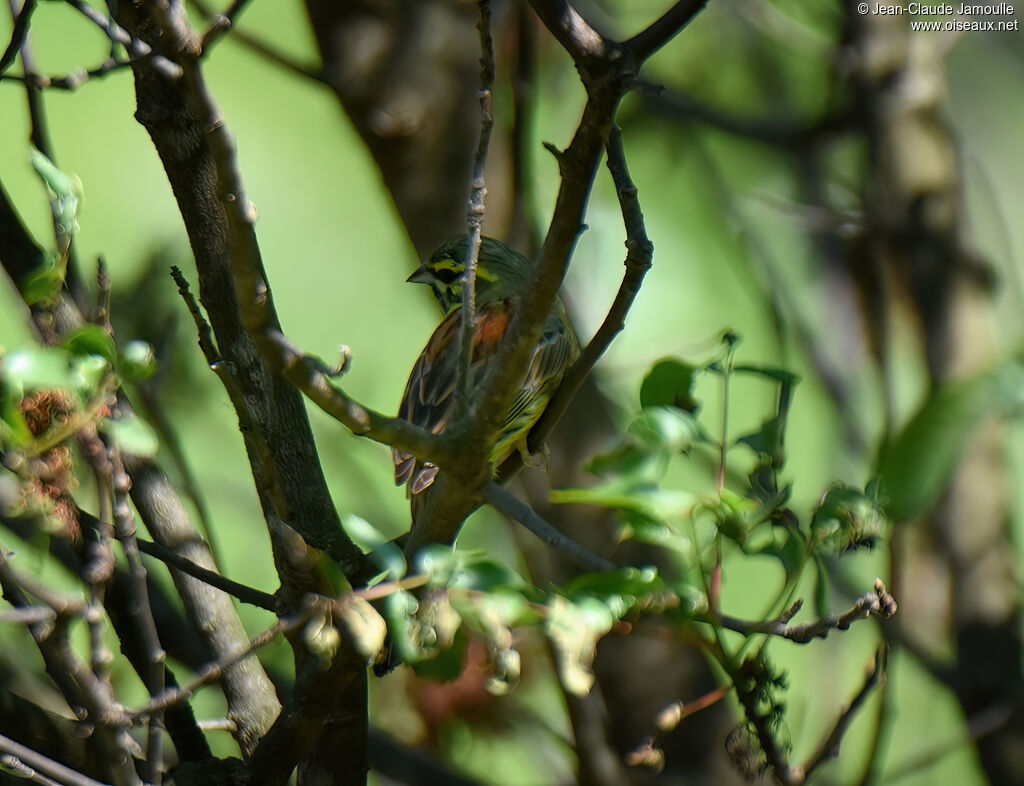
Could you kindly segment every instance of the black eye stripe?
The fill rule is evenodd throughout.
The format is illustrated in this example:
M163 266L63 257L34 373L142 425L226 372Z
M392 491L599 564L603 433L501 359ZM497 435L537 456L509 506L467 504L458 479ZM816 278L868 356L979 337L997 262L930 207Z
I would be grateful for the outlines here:
M449 284L458 279L461 273L449 268L440 268L432 271L437 280L445 284Z

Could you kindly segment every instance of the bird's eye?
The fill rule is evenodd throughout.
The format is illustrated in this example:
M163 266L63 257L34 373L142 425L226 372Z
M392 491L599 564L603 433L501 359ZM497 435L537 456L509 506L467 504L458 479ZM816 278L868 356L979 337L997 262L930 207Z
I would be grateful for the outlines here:
M437 265L432 268L432 272L435 278L442 283L446 284L450 284L458 279L462 275L462 270L456 270L453 265Z

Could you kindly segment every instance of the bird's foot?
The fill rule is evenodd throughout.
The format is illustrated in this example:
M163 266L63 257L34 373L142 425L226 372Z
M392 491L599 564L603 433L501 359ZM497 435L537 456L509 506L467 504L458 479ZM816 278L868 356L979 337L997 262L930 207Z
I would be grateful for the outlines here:
M517 444L517 449L523 461L524 466L532 468L539 468L546 472L549 470L549 463L550 451L546 443L542 444L539 450L535 453L531 454L528 449L525 440Z

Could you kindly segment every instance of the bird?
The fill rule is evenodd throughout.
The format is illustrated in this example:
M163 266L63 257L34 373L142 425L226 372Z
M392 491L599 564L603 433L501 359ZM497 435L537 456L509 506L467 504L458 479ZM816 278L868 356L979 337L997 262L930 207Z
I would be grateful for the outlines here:
M407 281L429 285L444 315L412 368L397 416L434 433L442 433L451 422L456 409L455 392L461 342L460 335L463 278L468 254L468 235L457 236L444 243L408 277ZM476 392L494 364L508 328L528 285L534 265L528 258L498 240L483 235L480 244L476 271L475 310L476 330L474 334L467 390ZM503 421L489 458L492 467L496 467L517 449L526 457L526 436L544 411L568 367L579 357L579 343L562 301L558 297L544 324L542 334ZM415 528L417 506L438 475L438 466L393 448L395 484L405 486L413 504L413 524Z

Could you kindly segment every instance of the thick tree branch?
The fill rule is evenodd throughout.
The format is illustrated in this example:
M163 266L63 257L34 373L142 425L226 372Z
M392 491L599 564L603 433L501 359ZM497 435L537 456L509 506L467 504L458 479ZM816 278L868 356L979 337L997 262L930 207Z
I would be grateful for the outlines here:
M126 467L132 479L131 497L150 534L158 544L202 568L213 571L215 566L208 548L189 520L181 501L167 477L149 462L125 456ZM244 753L251 752L257 741L270 726L280 709L274 688L256 659L249 659L227 667L221 681L228 703L228 715L237 726L235 735ZM213 653L218 656L235 651L248 639L229 597L205 582L191 577L172 568L171 576L190 619Z
M201 297L217 338L218 347L234 374L247 411L238 413L243 420L262 424L263 451L249 439L245 440L265 519L284 522L334 559L354 584L366 579L365 556L344 533L326 485L301 397L292 385L274 374L274 367L261 357L261 350L273 356L267 334L280 329L253 229L255 212L246 195L237 166L234 142L198 68L199 40L178 4L143 9L118 3L119 22L137 38L162 41L163 51L182 65L183 79L172 82L143 62L135 66L139 121L148 129L162 159L183 216L199 271ZM283 583L309 579L280 565ZM278 549L276 555L285 556L288 549Z

